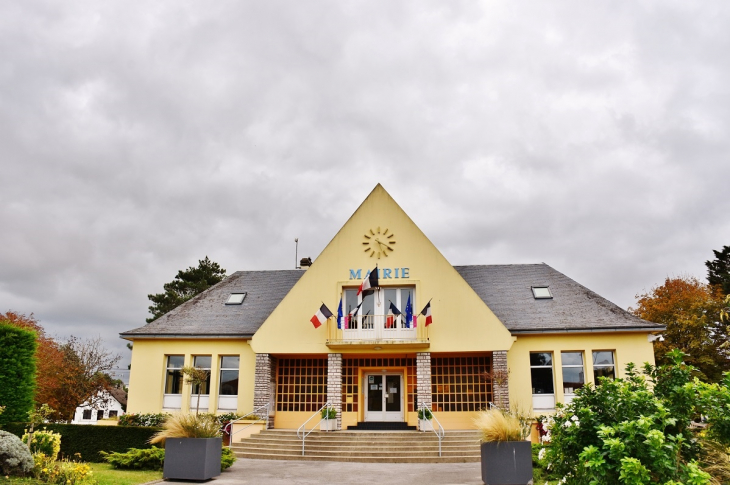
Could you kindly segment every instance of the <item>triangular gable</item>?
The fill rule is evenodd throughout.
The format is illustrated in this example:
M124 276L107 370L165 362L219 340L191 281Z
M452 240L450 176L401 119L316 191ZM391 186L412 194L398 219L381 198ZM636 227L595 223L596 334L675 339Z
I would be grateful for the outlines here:
M327 338L331 338L336 323L330 320L329 324L315 330L309 320L323 302L336 314L342 288L359 286L360 280L350 278L359 270L362 277L378 263L380 270L390 269L390 278L381 278L380 285L416 286L415 315L430 299L434 323L423 333L430 341L429 352L508 350L514 340L509 332L475 292L408 216L382 186L378 184L254 335L250 345L256 353L327 353L332 351L326 345ZM367 250L365 235L379 229L393 235L388 242L396 241L387 257Z

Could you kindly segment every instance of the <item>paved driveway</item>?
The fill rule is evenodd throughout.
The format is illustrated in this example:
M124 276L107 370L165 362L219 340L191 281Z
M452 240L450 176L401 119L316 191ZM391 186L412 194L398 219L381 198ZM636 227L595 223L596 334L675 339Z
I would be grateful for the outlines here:
M331 462L317 461L293 461L238 459L233 466L214 479L205 483L212 485L262 484L270 485L309 484L334 484L425 485L482 484L480 467L480 463L438 464L394 464ZM192 483L188 482L170 480L163 483Z

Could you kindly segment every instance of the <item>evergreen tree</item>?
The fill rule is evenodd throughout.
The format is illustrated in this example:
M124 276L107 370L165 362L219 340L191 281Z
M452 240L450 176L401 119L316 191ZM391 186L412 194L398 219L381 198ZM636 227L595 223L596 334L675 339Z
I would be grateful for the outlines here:
M0 417L0 424L16 421L24 421L33 407L35 385L36 361L35 355L36 349L36 335L33 331L16 327L6 322L0 322L0 406L4 406L4 411Z
M724 246L722 251L713 250L716 259L705 263L708 269L708 273L707 280L710 285L721 288L723 294L728 295L730 294L730 246Z
M190 267L184 271L179 271L174 280L163 285L165 292L157 294L149 294L148 299L154 304L149 307L149 311L153 316L145 321L149 323L172 310L181 304L223 280L226 276L226 270L220 267L217 263L213 262L206 256L204 260L199 260L198 268Z

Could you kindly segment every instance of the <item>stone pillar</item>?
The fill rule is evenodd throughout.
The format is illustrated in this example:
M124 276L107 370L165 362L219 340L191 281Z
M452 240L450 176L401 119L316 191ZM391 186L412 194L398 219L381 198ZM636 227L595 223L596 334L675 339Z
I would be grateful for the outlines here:
M416 354L417 378L417 400L419 408L423 404L427 405L430 408L432 404L431 371L431 357L430 352L421 352Z
M255 369L254 396L254 409L270 403L268 428L272 429L274 425L273 415L275 410L270 407L275 405L275 385L271 385L275 382L276 377L275 372L275 358L268 354L256 354Z
M507 351L494 351L492 354L492 378L493 401L495 404L501 406L505 409L510 409L509 386L509 370L507 364Z
M342 429L342 418L341 414L342 410L342 354L336 353L329 353L328 358L327 385L327 401L332 404L337 411L337 430Z

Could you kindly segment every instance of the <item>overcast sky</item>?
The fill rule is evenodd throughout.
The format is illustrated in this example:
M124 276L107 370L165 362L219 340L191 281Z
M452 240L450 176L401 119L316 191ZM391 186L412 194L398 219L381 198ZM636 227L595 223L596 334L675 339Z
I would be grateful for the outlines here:
M100 336L128 362L129 354L117 333L144 325L150 294L207 255L229 271L293 268L295 236L299 238L299 255L315 257L379 181L453 264L547 263L626 309L638 294L674 275L706 276L704 262L730 240L728 185L730 178L730 4L727 0L602 2L568 1L371 1L123 2L22 0L0 3L0 309L35 315L52 336Z

